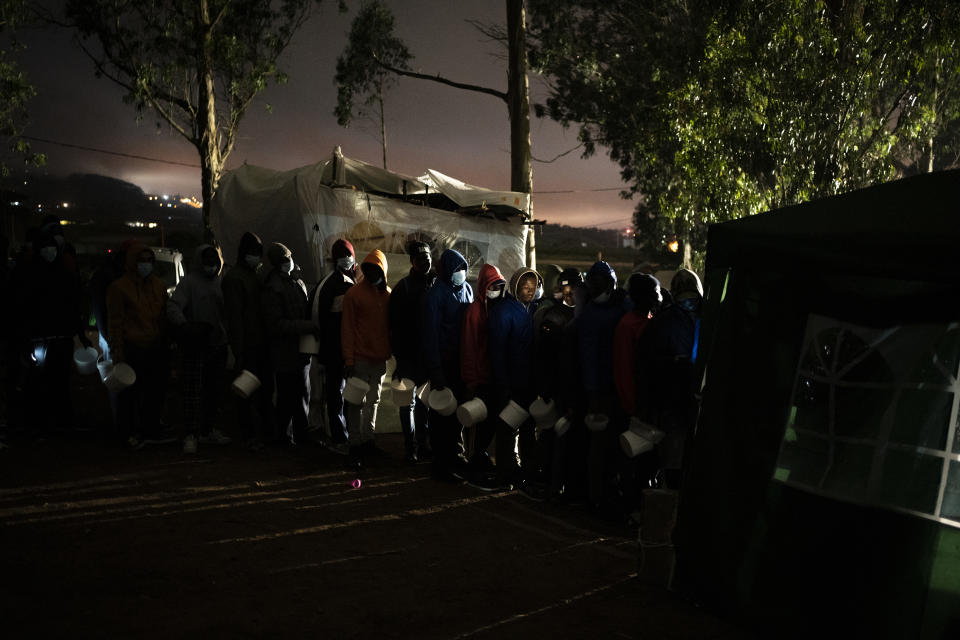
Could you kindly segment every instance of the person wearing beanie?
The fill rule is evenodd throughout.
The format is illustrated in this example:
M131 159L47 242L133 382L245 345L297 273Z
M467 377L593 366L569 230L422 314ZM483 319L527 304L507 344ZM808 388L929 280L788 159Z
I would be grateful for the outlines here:
M459 405L466 398L466 390L461 378L460 361L461 328L465 312L474 299L472 287L466 282L468 264L462 254L452 249L447 249L441 254L437 270L437 281L424 297L422 330L424 360L432 390L450 389ZM431 414L431 439L434 453L433 470L438 479L458 482L464 480L466 473L462 428L455 414L448 416Z
M432 256L428 243L415 241L408 246L411 267L407 276L401 279L392 290L389 300L390 343L397 364L393 374L394 380L411 379L418 388L428 380L423 357L422 338L422 302L427 291L433 286L436 276L432 269ZM428 412L426 404L414 393L410 405L398 408L404 440L406 461L411 464L433 457L429 442Z
M345 456L348 452L348 433L342 395L345 383L341 338L343 303L345 294L355 283L357 270L354 249L351 243L344 239L337 239L330 250L334 269L313 289L308 299L309 317L320 329L318 359L323 368L325 399L330 449Z
M270 439L284 441L292 425L292 438L288 443L295 444L306 439L308 424L307 416L310 390L309 373L309 356L300 352L300 337L309 334L319 337L321 328L309 318L305 285L294 273L295 265L290 250L281 243L272 243L267 250L267 256L270 267L264 282L261 299L261 307L267 339L267 347L271 365L275 373L276 395L276 431Z
M273 434L273 375L266 350L266 343L263 327L261 300L263 283L260 269L263 256L263 245L261 239L253 232L245 232L241 238L235 264L222 278L227 337L234 357L232 376L236 378L244 370L251 372L260 382L260 386L249 399L238 396L234 399L241 433L249 449L260 449L265 438ZM259 427L254 420L255 415L259 422Z
M383 453L376 446L374 440L376 417L380 399L382 381L386 371L386 362L391 356L389 336L389 305L390 289L387 283L388 271L386 256L382 251L375 249L369 253L361 265L362 278L344 294L341 331L344 371L347 378L357 378L369 386L361 403L348 403L346 412L351 462L356 466L362 466L364 457Z
M224 301L220 280L222 261L219 250L205 243L197 248L187 274L178 284L167 306L167 318L179 339L184 411L184 430L183 447L184 453L192 454L197 452L198 442L214 444L228 444L231 440L215 426L220 393L223 386L227 359L227 336L224 326Z
M506 282L498 267L485 263L480 270L477 283L478 295L467 309L463 324L461 342L461 373L469 398L479 397L489 409L495 404L490 369L488 317L491 309L503 301ZM496 428L496 416L488 413L488 419L474 425L474 444L469 463L471 477L469 481L478 488L486 489L494 478L489 478L492 465L487 450L493 439Z

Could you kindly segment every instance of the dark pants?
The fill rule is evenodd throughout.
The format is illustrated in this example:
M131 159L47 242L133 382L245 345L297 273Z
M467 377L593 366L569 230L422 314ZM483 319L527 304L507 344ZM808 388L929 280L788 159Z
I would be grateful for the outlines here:
M227 358L227 346L217 347L186 348L182 350L182 389L184 404L184 435L194 435L207 434L215 427L221 394L225 379L225 370Z
M345 416L345 410L343 396L343 392L345 384L343 362L324 363L324 387L328 424L331 442L338 444L346 443L348 439L348 431Z
M127 343L124 348L125 354L125 362L135 371L136 379L134 384L118 394L119 435L124 439L130 436L142 437L156 434L159 430L160 417L164 401L169 374L169 349L164 345L141 347Z
M55 428L67 428L73 426L73 413L69 395L69 381L73 350L73 340L69 336L46 339L37 339L32 342L33 346L32 355L26 367L24 383L25 409L25 419L28 425L38 431L47 432Z
M266 356L260 358L254 363L247 363L247 369L259 379L261 386L249 397L245 398L238 396L234 397L241 437L247 440L256 439L269 439L274 437L276 431L273 401L274 387L274 377Z
M309 369L309 364L293 372L279 372L275 374L277 394L276 411L276 425L279 432L277 435L282 442L287 438L288 431L292 424L293 443L304 436L308 429L308 414L310 394Z
M412 403L408 406L399 408L399 419L404 438L405 451L407 456L430 450L429 438L428 409L427 405L414 394Z
M463 429L455 412L448 416L444 416L436 412L430 411L430 435L434 456L433 465L435 470L441 473L445 473L463 467L465 463L464 454ZM454 394L459 404L465 396L465 390L458 378L454 384L450 383L448 378L448 387Z

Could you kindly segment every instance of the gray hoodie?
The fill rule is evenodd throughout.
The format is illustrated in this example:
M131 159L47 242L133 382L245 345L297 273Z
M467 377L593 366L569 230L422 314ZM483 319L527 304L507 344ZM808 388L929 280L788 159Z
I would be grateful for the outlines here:
M219 274L223 266L221 257L216 275L210 276L204 272L201 257L203 251L212 245L203 244L196 249L191 260L187 274L178 284L167 306L167 318L173 325L180 327L189 322L197 322L209 324L213 327L209 334L208 345L212 347L219 347L227 344L227 338L223 323L224 311L224 301Z

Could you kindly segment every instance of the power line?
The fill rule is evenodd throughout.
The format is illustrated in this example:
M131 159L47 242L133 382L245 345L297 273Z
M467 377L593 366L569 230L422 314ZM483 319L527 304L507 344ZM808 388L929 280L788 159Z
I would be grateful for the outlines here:
M633 220L633 216L630 217L607 221L593 224L592 226L597 227L606 226L606 225L618 223L630 221L631 223Z
M624 187L610 187L606 188L582 189L559 190L543 191L533 191L534 195L551 194L561 194L578 193L593 192L616 191L620 191L624 190Z
M182 162L166 160L138 155L85 146L31 136L19 136L25 139L33 141L47 143L70 148L129 158L194 168L200 168L200 165Z

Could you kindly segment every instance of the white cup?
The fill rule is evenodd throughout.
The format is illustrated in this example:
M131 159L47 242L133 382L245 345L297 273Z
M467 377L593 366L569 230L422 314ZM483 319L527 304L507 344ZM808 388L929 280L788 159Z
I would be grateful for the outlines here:
M344 401L355 405L362 404L365 397L370 388L368 383L361 379L355 376L346 380L346 382L343 394Z
M463 427L471 427L483 421L487 418L487 407L481 398L475 398L462 404L457 410L457 417Z
M117 392L121 391L133 385L136 381L136 375L134 369L125 363L116 363L111 367L109 372L104 380L104 383L110 391Z
M630 429L620 434L619 439L620 445L627 457L632 458L651 450L654 446L654 443L638 435Z
M499 414L500 419L504 421L509 426L514 429L518 429L526 420L531 415L512 399L510 401Z
M232 383L231 388L234 393L243 398L247 398L255 392L259 388L261 384L257 376L247 370L243 370Z

